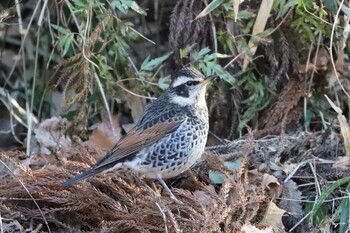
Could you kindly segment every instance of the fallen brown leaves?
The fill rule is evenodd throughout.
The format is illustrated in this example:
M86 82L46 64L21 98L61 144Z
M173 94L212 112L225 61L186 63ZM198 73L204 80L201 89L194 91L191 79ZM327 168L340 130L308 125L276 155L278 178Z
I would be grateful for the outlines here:
M334 134L330 139L320 144L327 136L321 134L292 136L285 136L283 145L279 136L255 140L250 133L245 140L233 141L226 145L209 148L200 164L193 168L191 173L186 173L168 183L176 197L186 204L182 205L175 204L159 185L150 180L143 179L136 173L126 170L101 174L64 189L60 188L61 183L79 172L86 170L100 155L92 148L77 142L71 147L53 151L52 155L44 154L33 155L29 158L22 152L0 153L0 159L15 168L13 172L0 179L0 211L5 231L48 231L45 220L53 233L61 229L67 232L213 232L284 232L285 223L281 219L288 212L291 223L295 224L305 215L301 204L303 200L302 190L293 180L284 183L284 179L294 171L298 176L297 181L301 179L310 179L312 173L310 169L295 170L302 161L320 155L327 150L334 150L341 147L339 138ZM349 172L349 167L342 164L348 161L335 158L333 168L329 162L330 157L325 164L321 158L315 162L319 176L328 179L331 175ZM210 171L216 171L223 175L222 183L213 183L209 177ZM231 169L223 164L241 158L240 169ZM40 209L34 203L35 199Z

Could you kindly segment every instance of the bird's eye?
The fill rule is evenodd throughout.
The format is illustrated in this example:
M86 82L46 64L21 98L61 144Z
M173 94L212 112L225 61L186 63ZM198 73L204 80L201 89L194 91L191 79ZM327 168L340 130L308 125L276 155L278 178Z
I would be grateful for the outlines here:
M200 82L197 81L187 81L186 84L187 86L191 86L196 85Z

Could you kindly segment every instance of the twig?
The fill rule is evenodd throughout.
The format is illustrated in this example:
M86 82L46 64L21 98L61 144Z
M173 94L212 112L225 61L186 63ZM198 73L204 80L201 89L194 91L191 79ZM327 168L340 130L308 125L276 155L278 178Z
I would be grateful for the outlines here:
M29 115L27 120L28 124L27 133L27 137L26 154L30 156L31 148L31 141L33 126L33 113L34 103L36 84L37 77L38 63L38 59L40 40L40 36L42 25L43 18L47 4L48 0L44 0L44 3L41 10L38 21L37 37L36 48L34 64L33 80L32 87L32 93L30 105L29 110Z
M165 213L158 203L156 201L155 205L156 204L160 211L162 215L164 221L165 227L165 233L168 233L167 221Z
M332 49L334 34L336 26L339 16L339 14L344 3L344 0L342 0L340 4L334 20L334 21L331 34L329 50L331 63L332 65L333 71L340 86L344 93L350 98L350 96L345 89L341 83L339 79L339 76L336 69L334 61L333 53Z
M0 227L1 233L4 233L3 224L2 220L1 211L0 212Z
M118 86L127 92L135 96L142 98L153 100L157 99L158 98L152 97L144 96L133 92L129 90L121 85L118 85Z
M293 226L288 232L293 232L293 230L303 222L311 213L310 211L309 213L305 215L302 219Z
M96 82L101 94L103 102L105 106L106 111L111 125L113 135L116 135L115 129L113 125L112 115L110 110L106 96L99 78L95 71L94 73L94 77L96 81Z

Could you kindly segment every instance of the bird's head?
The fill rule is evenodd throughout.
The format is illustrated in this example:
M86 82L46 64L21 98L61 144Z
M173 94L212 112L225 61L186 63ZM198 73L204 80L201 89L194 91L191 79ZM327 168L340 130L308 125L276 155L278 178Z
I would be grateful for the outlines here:
M172 81L168 90L169 97L171 102L178 104L182 106L187 106L191 105L201 107L206 105L205 99L206 87L208 83L218 76L215 75L206 77L196 69L191 67L187 67L182 69L173 76Z

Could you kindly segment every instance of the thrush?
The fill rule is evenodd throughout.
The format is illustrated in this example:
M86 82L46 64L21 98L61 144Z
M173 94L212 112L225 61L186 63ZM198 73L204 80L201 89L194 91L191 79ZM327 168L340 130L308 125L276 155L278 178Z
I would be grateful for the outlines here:
M94 165L89 170L66 181L60 186L64 187L102 172L123 168L129 168L151 179L157 179L172 198L177 200L163 180L169 178L174 177L187 170L200 158L204 151L207 139L209 126L208 111L205 97L207 84L217 76L212 76L206 77L197 70L191 67L182 69L172 77L172 81L169 87L160 97L150 104L134 127L109 150L105 156Z

